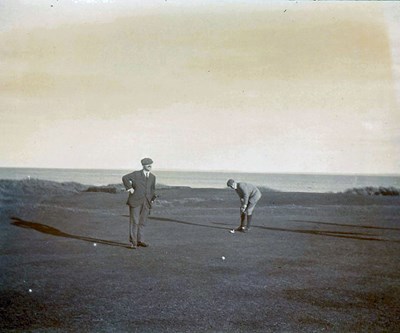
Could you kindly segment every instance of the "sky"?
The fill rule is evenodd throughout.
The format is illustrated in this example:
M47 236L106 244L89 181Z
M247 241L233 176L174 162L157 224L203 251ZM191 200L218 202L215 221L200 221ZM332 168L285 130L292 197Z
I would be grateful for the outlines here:
M26 1L0 0L0 167L137 169L143 156L154 159L154 170L182 170L354 174L400 174L400 3L392 2L185 1L47 0Z

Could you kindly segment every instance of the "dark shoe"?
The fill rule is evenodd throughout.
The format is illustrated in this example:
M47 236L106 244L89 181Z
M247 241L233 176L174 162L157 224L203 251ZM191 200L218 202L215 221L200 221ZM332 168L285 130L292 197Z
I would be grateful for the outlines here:
M240 220L240 226L235 229L235 231L242 232L246 232L244 231L245 227L245 221L246 215L245 213L241 213Z
M143 242L138 242L138 246L143 247L148 247L149 245Z

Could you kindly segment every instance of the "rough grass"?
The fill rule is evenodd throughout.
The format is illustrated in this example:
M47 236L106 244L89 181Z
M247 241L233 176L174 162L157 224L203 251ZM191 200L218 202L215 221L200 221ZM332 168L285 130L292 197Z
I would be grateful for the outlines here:
M344 193L348 194L365 195L371 195L392 196L399 196L400 194L400 190L394 187L365 187L361 188L354 188L346 190Z

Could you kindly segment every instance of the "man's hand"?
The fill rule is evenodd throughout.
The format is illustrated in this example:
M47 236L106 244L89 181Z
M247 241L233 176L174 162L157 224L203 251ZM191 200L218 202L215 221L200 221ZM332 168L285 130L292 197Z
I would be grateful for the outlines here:
M133 194L134 193L134 189L132 188L131 188L127 190L130 194Z
M243 214L246 210L247 208L247 205L242 205L240 209Z

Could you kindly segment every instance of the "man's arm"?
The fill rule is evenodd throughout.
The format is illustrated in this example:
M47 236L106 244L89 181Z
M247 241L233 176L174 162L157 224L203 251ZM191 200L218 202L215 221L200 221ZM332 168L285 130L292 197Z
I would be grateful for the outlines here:
M128 174L123 176L122 179L124 185L126 190L133 194L134 190L134 186L135 182L134 173L130 173Z
M152 197L151 202L154 202L156 200L157 196L155 192L156 177L154 175L154 182L153 182L151 187L152 193L153 194Z
M247 209L249 198L249 191L248 187L244 184L237 185L240 186L240 189L243 194L243 197L241 199L241 211L243 212Z

